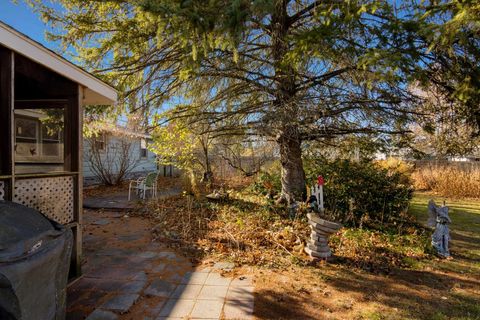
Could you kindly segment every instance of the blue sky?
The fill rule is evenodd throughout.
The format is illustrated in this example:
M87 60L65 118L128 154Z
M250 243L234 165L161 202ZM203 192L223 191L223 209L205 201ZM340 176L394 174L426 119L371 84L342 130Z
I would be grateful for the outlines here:
M51 49L55 49L56 47L55 43L50 43L45 40L45 32L48 28L41 20L38 14L34 13L32 9L21 0L16 4L9 0L0 0L0 20L33 39L41 43L45 46Z

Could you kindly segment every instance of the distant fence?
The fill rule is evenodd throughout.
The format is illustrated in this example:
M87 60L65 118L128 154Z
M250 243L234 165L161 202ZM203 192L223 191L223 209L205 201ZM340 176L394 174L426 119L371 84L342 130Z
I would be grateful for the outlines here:
M268 167L272 165L276 159L272 157L267 158L261 157L245 157L237 158L234 164L238 168L234 168L231 163L225 159L217 156L218 157L212 157L211 162L214 172L216 177L222 179L227 179L235 177L255 176L259 172L259 168L263 168Z

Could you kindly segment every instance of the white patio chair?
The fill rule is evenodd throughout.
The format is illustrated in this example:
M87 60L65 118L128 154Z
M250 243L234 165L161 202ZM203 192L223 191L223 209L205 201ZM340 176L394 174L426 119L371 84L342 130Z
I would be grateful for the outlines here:
M147 191L150 191L152 197L156 199L157 193L157 188L158 172L153 172L146 175L148 176L139 178L140 179L130 181L129 187L128 202L131 198L131 194L132 188L142 200L146 198Z

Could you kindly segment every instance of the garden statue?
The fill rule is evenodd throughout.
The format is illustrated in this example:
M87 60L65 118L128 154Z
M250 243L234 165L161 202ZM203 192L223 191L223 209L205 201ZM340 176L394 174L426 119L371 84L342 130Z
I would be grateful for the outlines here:
M307 203L309 206L310 211L317 212L318 212L318 203L317 198L316 196L312 194L309 198L307 202Z
M331 251L328 245L328 240L330 236L338 231L342 226L341 224L323 219L325 214L323 196L323 187L324 181L323 177L319 176L315 185L310 188L310 192L311 194L308 200L311 212L307 214L308 219L311 230L311 235L309 241L307 241L307 245L304 250L313 260L326 259L331 256Z
M448 224L452 222L448 214L448 207L444 205L442 206L437 206L433 200L430 200L428 204L429 218L427 224L430 227L434 228L434 232L432 235L432 245L440 256L446 258L450 258L448 243L450 239L449 233L449 229Z

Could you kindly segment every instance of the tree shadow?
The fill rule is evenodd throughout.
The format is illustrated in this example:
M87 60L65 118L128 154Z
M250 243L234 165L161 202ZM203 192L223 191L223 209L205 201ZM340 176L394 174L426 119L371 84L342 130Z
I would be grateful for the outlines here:
M359 296L361 301L371 301L400 310L401 316L424 319L430 319L435 315L440 313L449 317L471 315L480 318L480 297L453 295L453 300L450 293L456 286L465 289L474 289L480 287L480 281L466 279L449 275L423 271L396 269L391 272L388 277L380 277L375 275L358 273L338 276L329 279L329 284L340 291L354 293Z
M304 297L306 296L296 295L291 292L284 294L270 290L255 291L255 317L259 319L319 319L319 315L313 314L301 308L302 304L307 303L312 304L312 307L317 310L327 310L326 306L318 303L318 301L309 301Z

